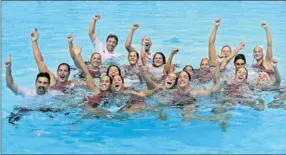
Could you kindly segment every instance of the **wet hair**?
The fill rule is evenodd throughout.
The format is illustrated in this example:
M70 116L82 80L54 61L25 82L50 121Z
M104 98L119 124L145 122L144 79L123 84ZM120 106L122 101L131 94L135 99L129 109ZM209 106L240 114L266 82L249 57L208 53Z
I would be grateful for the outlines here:
M111 34L107 37L106 42L107 42L109 38L114 38L116 41L116 46L118 43L118 37L116 35L112 34Z
M184 72L187 67L191 67L193 72L194 70L194 68L190 65L186 65L183 69Z
M47 78L48 80L49 85L50 83L50 78L51 80L49 73L45 72L42 72L38 73L36 80L37 83L38 78L43 77Z
M137 51L133 50L134 51L130 51L128 54L128 58L131 52L135 52L138 60L139 60L139 53Z
M189 81L191 81L191 74L190 74L186 71L182 70L184 71L179 72L178 76L177 77L176 84L179 78L179 75L183 72L187 73L188 77L189 77Z
M111 87L112 81L113 81L111 77L107 75L104 75L100 77L100 82L102 78L105 77L105 76L109 78L110 82L109 90Z
M153 62L152 60L153 63L153 67L154 65L154 63L155 57L158 53L159 54L161 55L163 60L163 64L167 64L166 63L165 55L161 52L156 52L153 57Z
M121 75L117 75L120 76L121 79L123 84L124 84L124 79ZM113 79L111 82L112 85L113 81Z
M70 65L66 63L62 63L58 65L57 72L61 66L64 65L68 67L68 73L70 73Z
M241 59L244 60L245 65L246 63L245 55L243 54L237 54L234 59L234 64L237 60Z
M231 52L231 47L228 45L226 45L222 47L221 50L222 52L223 48L228 47L230 50Z
M116 65L110 65L107 70L106 73L106 75L110 76L108 74L111 67L116 67L118 70L120 76L122 76L120 68Z
M176 73L172 72L174 74L175 74L176 77L175 82L172 86L172 87L168 89L173 89L177 86L178 76ZM168 75L171 74L170 72ZM166 79L165 78L165 80L166 80Z
M102 58L102 57L100 53L99 52L95 52L91 54L93 55L90 56L90 59L96 54L100 55L101 60Z
M245 67L241 67L245 69L247 74L246 75L246 80L248 77L248 71ZM238 69L237 68L235 73L236 75L239 69L240 69L242 68L238 68Z

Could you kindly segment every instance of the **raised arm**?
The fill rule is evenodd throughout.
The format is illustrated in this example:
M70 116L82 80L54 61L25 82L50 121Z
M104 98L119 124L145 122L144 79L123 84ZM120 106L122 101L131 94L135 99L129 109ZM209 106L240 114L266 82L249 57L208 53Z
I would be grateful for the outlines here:
M6 69L6 81L7 87L11 90L16 94L18 93L18 89L19 89L18 85L14 83L13 78L11 74L11 55L9 55L9 56L5 63Z
M95 41L97 36L96 37L95 29L96 25L96 21L100 19L100 15L99 14L95 14L90 24L89 28L89 32L88 33L92 43Z
M139 25L137 24L132 24L132 26L128 34L125 44L125 48L126 48L128 52L133 51L136 49L131 45L132 43L132 41L135 30L139 28Z
M215 21L213 30L210 36L209 41L209 57L210 61L214 63L216 60L216 56L217 58L216 54L215 47L214 43L215 45L216 34L219 26L221 22L221 19L219 18L218 17Z
M96 87L92 77L87 68L81 56L81 53L82 49L78 47L74 47L73 50L77 63L81 66L80 67L85 75L87 84L88 91L89 90L95 93L96 94L98 94L100 92L97 87Z
M44 61L38 45L38 42L37 42L39 35L37 28L36 27L34 31L31 35L32 46L33 50L33 54L38 67L39 72L48 72L50 74L51 80L51 85L55 84L56 82L56 78L52 72L48 69Z
M213 80L214 84L216 84L220 77L220 63L217 58L215 65L216 65L216 67L213 73Z
M171 65L173 57L179 50L178 48L173 48L173 49L169 57L168 58L168 59L164 67L164 69L166 73L167 76L170 72Z
M146 66L147 64L146 56L147 57L145 50L146 51L145 47L146 49L145 45L145 41L143 40L141 47L141 56L142 66Z
M221 70L224 70L229 62L230 62L231 59L237 55L239 51L240 51L245 47L245 43L243 42L241 42L238 46L234 51L235 52L232 52L225 60L224 58L224 62L223 60L220 67Z
M281 77L277 66L277 62L278 61L274 60L273 59L272 64L274 70L275 78L273 85L273 86L278 87L279 87L281 82Z
M265 29L267 42L266 58L267 61L271 62L273 58L272 45L272 38L270 32L269 27L267 23L262 23L261 26Z
M70 55L73 60L76 67L79 68L80 68L80 65L77 63L74 52L73 51L73 35L68 35L67 38L68 42L69 50Z

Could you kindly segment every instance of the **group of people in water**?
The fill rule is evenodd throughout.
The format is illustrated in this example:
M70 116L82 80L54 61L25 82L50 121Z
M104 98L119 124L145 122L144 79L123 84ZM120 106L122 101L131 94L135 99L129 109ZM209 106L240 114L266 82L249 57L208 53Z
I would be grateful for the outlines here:
M82 48L73 44L74 39L74 35L68 35L67 38L70 55L76 68L80 69L80 74L74 77L81 80L70 80L71 66L66 63L59 63L56 74L52 73L48 68L42 56L38 43L39 37L39 33L36 28L31 35L31 39L34 57L38 67L39 73L36 78L35 86L37 90L33 91L21 87L14 83L11 73L11 57L10 55L5 63L6 67L6 79L7 85L16 95L20 95L26 98L39 98L43 96L53 97L59 95L73 96L78 94L72 92L78 88L86 90L90 95L84 96L81 103L76 103L79 107L88 112L96 115L105 116L111 112L120 112L130 114L148 110L153 111L158 107L162 108L171 106L180 107L183 111L184 120L193 118L197 108L200 106L200 96L209 96L215 99L214 107L212 111L216 113L223 113L234 108L238 104L246 105L252 107L257 110L264 110L265 104L263 100L259 98L255 98L253 94L263 91L278 91L279 93L272 102L266 105L272 108L286 108L284 102L286 98L284 87L280 87L281 80L277 65L277 61L273 59L272 44L272 39L267 22L260 25L265 29L267 42L266 52L262 46L257 46L253 48L253 56L256 62L251 66L247 65L246 59L244 54L238 53L243 49L245 45L242 41L233 51L230 46L226 45L222 47L218 56L215 47L215 43L217 31L221 23L221 18L215 19L214 26L209 39L209 47L208 58L202 58L199 69L194 69L191 64L187 65L180 71L176 65L172 64L173 57L180 52L178 48L173 48L167 60L163 52L152 53L152 42L151 38L146 36L142 38L141 45L141 49L136 49L132 45L133 36L135 31L139 28L139 24L132 24L125 43L125 47L128 52L128 63L120 66L111 62L116 62L117 58L124 56L115 50L118 44L118 37L111 33L106 39L105 44L100 40L95 32L96 24L101 19L100 15L95 14L90 24L88 34L90 39L96 50L91 55L89 60L83 60L81 54ZM254 81L249 81L248 70L246 67L253 68L256 74L257 79L251 79ZM229 64L234 57L234 65L235 69L231 68ZM200 86L200 88L193 89L196 86ZM95 82L98 77L99 83Z

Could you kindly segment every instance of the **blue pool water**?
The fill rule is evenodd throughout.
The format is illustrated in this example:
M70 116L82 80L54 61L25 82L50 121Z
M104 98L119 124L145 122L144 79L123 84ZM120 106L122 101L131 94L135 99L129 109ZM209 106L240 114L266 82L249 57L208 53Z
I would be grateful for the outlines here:
M97 24L96 32L101 40L105 40L106 36L111 33L118 35L119 39L118 52L127 55L124 45L126 37L132 23L137 23L141 26L135 33L133 41L135 47L139 48L142 36L151 36L153 44L153 51L161 51L169 55L173 47L177 47L181 50L175 57L173 62L183 65L190 64L198 68L201 57L208 57L208 39L213 26L214 18L222 17L222 23L217 34L216 46L217 52L223 45L227 44L234 48L243 40L246 44L245 49L241 51L246 55L248 64L252 63L252 48L256 45L266 45L265 33L260 24L264 21L268 22L273 39L273 50L282 76L286 77L285 66L286 46L285 42L286 36L286 2L195 2L187 1L181 2L137 1L129 2L125 1L95 2L36 2L2 2L2 65L10 53L12 56L12 74L16 83L24 87L34 88L35 76L38 72L32 53L30 35L34 27L38 27L40 35L39 44L46 63L54 73L58 64L64 62L73 63L69 55L66 36L71 33L75 35L75 42L84 47L83 59L87 59L94 49L87 34L89 25L94 13L100 13L101 19ZM221 131L220 122L194 121L182 122L179 109L167 109L163 112L169 115L168 120L164 121L157 120L155 115L150 114L146 117L141 114L130 116L128 120L120 121L109 121L101 119L85 119L72 125L80 116L81 112L77 110L66 116L62 113L52 114L53 118L46 114L34 112L26 116L15 127L8 123L7 117L16 105L25 104L22 98L13 94L6 86L5 77L5 68L2 67L2 153L101 153L286 153L286 110L267 108L261 112L242 106L228 113L233 117L228 121L226 133ZM264 93L266 104L272 100L274 93ZM209 115L209 109L202 109L200 115ZM286 83L283 79L282 85Z

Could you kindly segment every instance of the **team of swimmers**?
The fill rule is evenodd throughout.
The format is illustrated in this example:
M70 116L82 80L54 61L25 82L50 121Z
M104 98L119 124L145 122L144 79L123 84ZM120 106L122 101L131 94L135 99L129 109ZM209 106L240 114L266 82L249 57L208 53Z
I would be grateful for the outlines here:
M66 63L59 63L56 74L52 73L47 67L40 50L38 43L39 37L39 33L36 28L31 35L31 39L34 57L38 67L39 73L36 78L35 85L37 90L33 91L21 87L14 83L11 73L11 65L12 61L10 55L5 63L6 67L6 79L7 85L16 95L20 95L26 98L38 98L44 96L53 97L59 95L77 95L73 92L78 88L87 90L91 95L83 97L82 102L77 104L83 109L91 113L103 112L121 112L130 114L146 110L151 110L159 106L172 106L181 107L185 113L183 118L188 119L193 117L196 109L200 104L198 100L200 96L212 96L216 101L212 112L221 113L234 108L236 104L242 104L250 106L258 110L264 110L265 105L262 99L253 97L253 93L260 91L268 91L277 90L281 93L267 106L273 108L285 108L285 88L280 87L281 78L277 66L277 61L273 59L272 44L272 39L267 22L260 25L265 29L267 42L266 52L262 46L257 46L253 48L253 56L256 63L248 68L253 68L257 75L257 79L252 81L248 81L248 72L245 54L238 53L244 48L245 44L242 41L233 51L230 46L226 45L222 47L218 56L215 47L216 34L221 22L220 18L215 19L214 26L209 39L209 57L201 59L200 65L199 69L194 69L191 64L185 66L181 72L172 62L173 57L180 52L178 48L173 48L167 60L163 52L152 53L152 41L150 37L146 36L142 38L141 45L141 49L137 49L131 45L135 31L139 28L139 24L132 24L125 43L125 47L128 52L128 63L120 66L109 62L115 62L117 58L124 56L115 50L118 44L118 37L111 33L106 39L105 43L101 42L95 32L96 23L101 19L100 15L95 14L89 26L88 34L96 50L91 54L90 59L85 61L81 56L82 48L73 44L74 39L74 35L68 35L67 38L70 56L73 60L74 64L81 72L77 78L82 80L70 80L71 66ZM234 61L235 71L228 65L234 57ZM206 87L198 89L191 88L196 85ZM100 79L98 83L94 82L96 78ZM139 87L146 84L148 87ZM212 87L208 83L213 83Z

